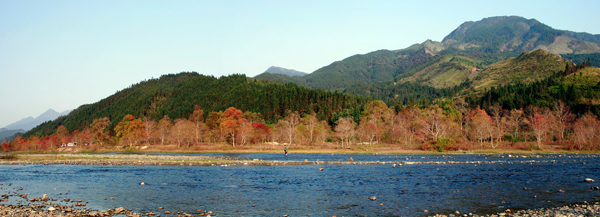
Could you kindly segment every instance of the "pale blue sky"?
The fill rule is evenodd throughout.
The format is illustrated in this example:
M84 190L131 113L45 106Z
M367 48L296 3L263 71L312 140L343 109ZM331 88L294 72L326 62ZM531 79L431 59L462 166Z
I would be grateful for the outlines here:
M439 41L462 23L493 16L515 15L535 19L554 28L596 34L600 34L600 1L373 1L306 1L220 1L168 1L132 0L72 1L0 0L0 128L28 116L36 117L51 107L59 112L97 101L142 80L159 77L164 74L194 71L202 74L218 76L241 73L251 76L258 75L271 66L279 66L310 73L333 62L357 54L362 54L381 49L397 50L428 39Z

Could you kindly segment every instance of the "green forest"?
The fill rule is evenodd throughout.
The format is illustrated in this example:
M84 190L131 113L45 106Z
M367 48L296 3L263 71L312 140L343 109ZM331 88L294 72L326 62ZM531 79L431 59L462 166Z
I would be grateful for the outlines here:
M172 118L187 118L193 113L195 104L199 106L205 113L223 111L230 107L235 107L249 112L258 113L268 123L275 123L289 111L305 114L315 112L318 118L322 120L328 120L337 112L345 110L359 108L370 100L369 98L335 92L307 88L290 83L282 85L248 78L244 75L233 75L216 78L212 76L201 75L195 72L181 72L183 73L164 75L157 79L142 81L96 103L79 107L68 115L53 121L44 123L27 132L23 137L49 135L55 132L58 126L65 126L69 131L82 130L97 118L108 117L112 123L111 130L125 115L130 114L136 117L147 117L158 120L166 115Z

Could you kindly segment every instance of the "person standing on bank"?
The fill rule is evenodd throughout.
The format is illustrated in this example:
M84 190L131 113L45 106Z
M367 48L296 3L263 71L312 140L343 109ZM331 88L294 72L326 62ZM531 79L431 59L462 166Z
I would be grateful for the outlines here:
M287 156L288 150L287 145L284 145L284 150L285 156Z

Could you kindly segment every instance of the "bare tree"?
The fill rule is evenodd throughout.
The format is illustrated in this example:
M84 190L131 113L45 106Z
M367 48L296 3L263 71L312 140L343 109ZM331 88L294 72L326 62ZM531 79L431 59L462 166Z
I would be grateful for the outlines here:
M589 111L576 121L574 125L574 137L579 150L583 149L586 144L592 145L594 138L598 136L599 131L600 123L594 114Z
M164 145L165 140L167 139L170 134L171 126L172 125L169 116L166 115L159 121L157 129L158 137L159 137L161 141L161 145Z
M425 110L425 116L422 121L423 129L422 127L424 133L430 135L434 141L437 141L437 138L446 136L448 126L446 122L446 116L442 113L442 109L436 106L432 106L431 108Z
M314 141L313 139L315 131L319 122L319 121L316 117L316 113L313 112L312 114L308 115L306 115L303 119L302 117L302 122L306 127L309 134L309 142L311 145Z
M335 131L340 139L342 140L342 148L344 148L344 141L346 141L347 147L350 147L350 143L351 139L355 136L355 124L352 118L350 117L345 117L347 118L342 118L337 121L336 124Z
M558 139L562 141L563 140L564 140L565 133L573 120L574 120L574 116L570 111L570 107L560 100L558 100L555 104L554 109L553 107L552 114L554 115L555 119L555 123L553 128L558 132Z
M507 118L507 129L511 131L512 131L513 140L516 140L518 137L520 129L520 127L524 122L524 114L523 110L519 109L514 109L512 110L511 110Z
M285 120L282 124L283 130L286 134L289 140L289 144L292 145L293 140L295 136L296 127L300 122L300 116L298 112L289 112L287 116L284 118Z
M146 142L150 144L152 140L153 139L151 139L154 134L154 131L156 127L156 122L152 119L144 116L142 119L144 124L144 128L146 132Z
M535 137L537 141L538 146L541 150L541 143L550 129L550 125L548 120L549 118L548 113L544 112L543 113L539 113L532 115L534 116L529 116L529 123Z

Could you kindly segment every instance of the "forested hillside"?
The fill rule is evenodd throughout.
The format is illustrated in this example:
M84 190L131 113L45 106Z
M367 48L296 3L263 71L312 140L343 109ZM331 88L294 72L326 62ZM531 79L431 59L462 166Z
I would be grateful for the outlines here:
M367 93L373 89L368 87L364 92L352 85L362 86L381 82L398 81L409 81L438 88L451 88L465 81L464 77L468 76L473 77L475 73L467 72L466 68L474 68L483 69L490 65L511 57L517 57L523 53L539 49L545 50L551 53L565 55L565 58L577 62L583 62L589 59L592 66L597 65L600 51L600 35L595 35L554 29L534 19L529 19L515 16L488 17L476 22L469 21L464 23L444 38L442 42L427 40L420 44L416 44L407 48L393 51L387 50L381 50L361 55L355 55L321 68L312 73L300 78L278 75L259 75L256 79L284 83L290 82L313 88L335 90L353 89L346 91L367 96L374 96L382 94ZM451 61L450 56L457 57ZM410 95L421 95L419 92Z
M193 113L195 105L199 105L204 112L223 111L230 107L234 107L249 112L258 113L268 123L272 123L285 116L287 111L298 112L302 114L315 112L318 118L324 120L330 119L334 113L347 109L359 108L369 100L365 98L340 93L321 90L315 90L293 84L287 84L283 85L258 81L253 79L249 79L244 75L232 75L219 78L185 72L185 73L165 75L158 79L153 79L141 82L114 94L96 103L79 107L68 115L51 122L47 122L26 133L23 137L48 135L54 132L61 125L65 126L68 131L81 130L90 125L93 120L104 117L108 117L112 123L110 127L112 129L125 115L130 114L136 117L147 117L157 120L166 115L172 118L186 118Z

